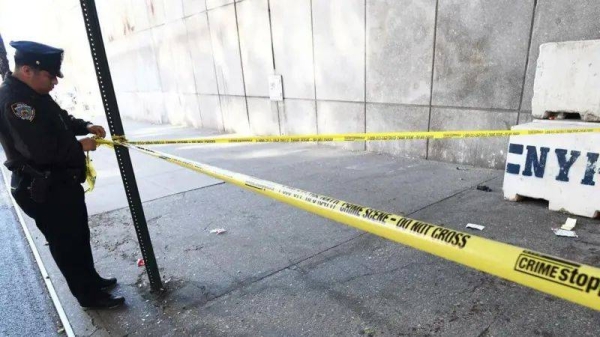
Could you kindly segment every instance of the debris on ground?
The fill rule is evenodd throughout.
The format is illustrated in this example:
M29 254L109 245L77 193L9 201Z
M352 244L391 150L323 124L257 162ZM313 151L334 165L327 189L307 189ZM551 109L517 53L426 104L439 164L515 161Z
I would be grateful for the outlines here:
M142 267L145 266L145 262L144 259L141 258L137 260L137 265L138 267Z
M566 222L559 228L552 228L552 229L556 236L569 237L577 238L579 236L573 230L576 224L576 219L571 218L567 218Z
M456 167L456 170L463 171L467 171L470 169L461 167Z
M228 232L225 229L221 228L216 228L218 229L214 229L210 230L210 233L217 234L217 235L222 234Z
M561 227L561 229L569 231L572 231L576 224L576 221L578 220L571 218L567 218L566 222Z
M370 337L374 337L375 336L375 332L374 330L369 328L364 328L366 329L362 329L359 331L359 335L364 336Z
M62 334L65 333L65 329L63 328L59 328L57 331L58 334Z
M578 236L574 231L561 229L562 228L552 228L552 229L556 236L567 237L577 238Z
M486 185L479 185L475 188L478 190L486 192L491 192L492 190L491 188Z
M466 228L469 228L479 230L481 231L482 230L486 227L485 226L474 224L469 223L469 224L466 225Z

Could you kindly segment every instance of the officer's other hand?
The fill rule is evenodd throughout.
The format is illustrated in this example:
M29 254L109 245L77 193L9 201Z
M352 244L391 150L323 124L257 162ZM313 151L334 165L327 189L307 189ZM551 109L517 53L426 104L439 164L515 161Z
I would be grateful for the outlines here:
M95 135L101 138L105 138L106 134L105 130L102 126L96 125L89 125L87 128L87 129L90 133Z
M81 144L84 151L95 151L97 147L96 140L92 138L82 138L84 139L80 139L79 141Z

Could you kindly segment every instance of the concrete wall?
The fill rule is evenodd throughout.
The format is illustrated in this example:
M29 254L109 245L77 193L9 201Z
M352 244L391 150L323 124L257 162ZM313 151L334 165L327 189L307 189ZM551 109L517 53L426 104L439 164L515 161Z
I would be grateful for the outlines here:
M214 0L104 0L97 3L122 115L142 120L210 128L231 132L262 134L280 134L422 130L503 129L531 120L531 102L534 74L540 44L552 41L595 39L600 38L600 3L596 0ZM470 139L462 140L402 141L334 144L345 149L374 151L398 155L500 168L504 165L507 139ZM285 102L277 103L268 100L268 78L269 74L282 74ZM69 16L71 32L82 28L77 10L70 10ZM88 48L84 36L79 44L69 43L69 52ZM72 6L77 7L77 0L63 0ZM77 61L89 61L80 56Z

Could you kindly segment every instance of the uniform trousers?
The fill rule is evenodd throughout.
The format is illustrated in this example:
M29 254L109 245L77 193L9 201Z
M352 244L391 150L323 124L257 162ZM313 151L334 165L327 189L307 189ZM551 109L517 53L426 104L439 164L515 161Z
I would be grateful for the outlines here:
M11 183L11 192L17 203L27 215L35 220L36 225L46 238L53 258L66 280L70 290L80 303L95 297L100 291L98 284L100 277L95 269L90 242L90 232L88 224L88 217L83 188L79 182L73 181L54 182L50 185L46 200L40 204L32 199L28 188L31 183L31 177L25 174L13 173Z

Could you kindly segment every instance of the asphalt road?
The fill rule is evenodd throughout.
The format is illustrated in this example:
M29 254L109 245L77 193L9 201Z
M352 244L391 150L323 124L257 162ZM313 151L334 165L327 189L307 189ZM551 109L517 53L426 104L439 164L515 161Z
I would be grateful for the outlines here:
M60 325L59 319L34 258L28 245L11 203L4 181L0 176L0 336L56 336Z

